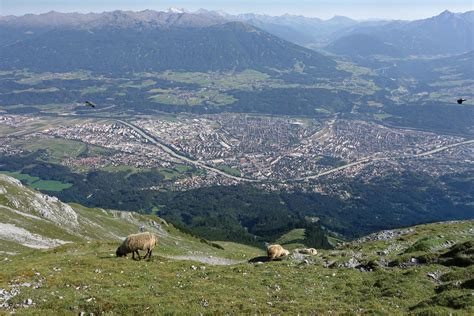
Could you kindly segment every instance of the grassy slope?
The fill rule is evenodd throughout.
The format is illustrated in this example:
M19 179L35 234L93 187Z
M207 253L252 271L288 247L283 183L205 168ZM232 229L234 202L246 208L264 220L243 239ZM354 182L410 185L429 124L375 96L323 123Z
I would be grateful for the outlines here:
M401 246L398 252L403 252L418 241L429 236L445 235L459 242L472 239L473 221L447 224L435 224L416 227L412 234L404 235L402 241L351 243L338 250L324 251L316 258L309 258L307 263L292 259L262 264L241 263L227 266L214 266L193 262L172 260L164 257L175 253L180 246L161 242L152 261L135 261L114 257L115 243L91 241L66 245L54 249L28 251L4 261L0 275L0 288L8 289L13 284L32 283L41 285L37 290L32 287L20 287L21 293L11 300L11 304L22 304L23 300L32 299L34 306L17 308L18 313L66 313L77 314L82 311L95 313L110 312L123 314L140 313L152 314L172 312L181 313L196 312L220 314L224 312L271 313L373 312L398 313L427 311L445 313L455 311L466 314L474 312L474 300L472 294L473 265L466 267L447 266L433 263L404 268L378 268L371 272L363 272L348 268L324 267L324 261L343 262L357 251L374 258L374 253L393 243ZM228 243L220 243L226 250L215 250L214 255L232 256L233 249L246 250ZM198 252L209 255L207 245L201 244ZM439 280L432 279L429 274L440 275ZM397 258L395 253L386 257L390 260ZM259 254L253 249L247 249L248 253ZM429 253L444 253L446 249Z
M184 233L168 224L164 220L152 215L142 215L135 213L106 210L95 208L91 209L77 204L69 204L77 214L78 222L78 227L68 227L46 219L39 213L37 208L43 206L44 200L35 191L13 182L6 181L6 176L0 174L0 223L9 224L47 238L58 239L69 242L76 242L96 240L118 243L126 236L139 231L140 226L144 226L146 230L152 231L160 237L160 249L164 249L167 255L187 255L203 253L209 255L242 260L256 252L253 247L239 248L247 250L235 254L224 251L199 238ZM0 234L0 252L21 252L26 248L12 241L2 240ZM53 201L46 203L51 206L50 213L58 213L63 210L59 207L64 204Z
M72 204L78 214L82 235L73 235L52 223L34 221L0 207L0 222L13 222L33 232L75 242L47 250L31 250L10 242L0 241L0 307L3 302L2 291L19 290L19 294L8 301L9 308L0 308L0 313L15 311L20 314L78 314L83 311L88 313L151 314L199 312L221 314L225 312L242 313L326 313L330 311L338 313L400 313L428 311L442 313L457 312L463 314L474 313L473 281L474 277L474 221L423 225L393 233L389 240L379 240L384 234L345 244L334 250L323 250L315 257L303 257L295 255L281 261L250 265L246 260L264 255L263 250L227 242L215 242L224 249L217 248L207 242L181 232L172 226L168 226L157 217L87 208ZM134 261L124 258L116 258L114 252L120 242L119 237L135 231L142 223L159 235L159 244L151 261ZM295 230L281 237L279 241L290 249L303 237L303 231ZM354 258L364 267L372 266L373 272L364 272L344 266ZM230 265L212 265L196 262L203 259L218 262L222 258L237 260ZM447 261L442 255L457 245L470 241L465 250L450 254ZM27 194L27 189L3 184L11 194ZM409 266L412 258L426 263ZM187 256L188 261L172 259L177 256ZM7 203L0 193L0 204ZM19 253L12 256L4 251ZM24 304L30 298L32 305ZM159 229L152 221L161 225Z

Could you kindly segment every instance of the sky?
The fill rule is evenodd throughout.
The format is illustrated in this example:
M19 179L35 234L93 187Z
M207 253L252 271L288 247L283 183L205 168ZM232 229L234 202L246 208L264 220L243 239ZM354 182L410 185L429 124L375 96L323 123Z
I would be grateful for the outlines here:
M0 15L21 15L29 13L43 13L51 11L68 12L98 12L118 10L132 10L136 11L146 9L165 10L171 7L183 8L192 11L202 8L210 10L220 10L231 14L242 13L258 13L272 15L292 14L327 19L337 15L341 15L361 20L370 19L397 19L412 20L434 16L447 9L453 12L464 12L474 9L474 0L332 0L176 0L172 1L166 0L0 0Z

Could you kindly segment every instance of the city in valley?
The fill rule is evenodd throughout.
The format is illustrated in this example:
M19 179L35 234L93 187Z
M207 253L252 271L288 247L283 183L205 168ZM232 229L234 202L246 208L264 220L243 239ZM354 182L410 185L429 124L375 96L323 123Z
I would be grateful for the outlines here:
M227 113L215 115L185 115L144 117L128 119L66 117L48 117L4 114L0 116L0 155L15 156L34 151L36 144L44 144L43 149L54 148L64 143L68 146L86 145L93 149L82 155L66 154L53 157L60 164L75 170L89 170L126 167L140 169L177 170L183 171L194 170L171 175L168 183L173 189L181 190L216 185L229 185L247 182L270 190L300 188L323 191L320 180L337 179L341 177L357 177L366 180L392 172L414 171L427 172L435 176L451 173L461 173L473 166L474 141L462 136L438 134L419 130L390 127L367 121L332 118L325 120L302 118L274 117Z

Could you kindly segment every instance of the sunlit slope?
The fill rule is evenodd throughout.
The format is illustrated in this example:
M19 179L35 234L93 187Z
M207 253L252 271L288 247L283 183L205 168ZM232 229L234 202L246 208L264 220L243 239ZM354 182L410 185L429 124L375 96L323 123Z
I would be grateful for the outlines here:
M77 315L83 313L152 314L197 312L202 313L270 313L274 314L317 313L386 313L402 314L411 312L473 314L474 310L473 282L474 278L474 221L463 221L427 224L376 233L351 242L341 244L334 250L319 250L318 256L307 256L297 253L294 248L301 247L302 230L293 230L277 239L293 253L282 261L266 262L263 250L228 242L211 243L183 233L156 217L69 205L26 188L10 177L0 175L0 222L1 228L0 259L0 314L14 312L21 314L66 314ZM142 225L159 235L159 241L151 261L134 261L129 258L116 258L115 250L122 237L136 231ZM10 234L4 233L6 228L10 229Z
M385 240L361 241L347 244L340 249L331 251L323 250L315 257L292 255L284 260L259 264L236 262L230 265L216 265L165 257L166 247L158 245L158 254L149 261L134 261L114 257L115 243L93 241L73 243L46 250L32 250L3 260L0 275L0 292L12 294L3 310L23 314L57 314L104 313L131 314L196 313L270 313L274 314L319 313L379 313L402 314L412 312L473 314L472 280L474 276L472 232L474 222L421 225L399 232L386 232L374 238L389 238ZM411 247L416 247L428 239L427 246L398 262L395 253L409 253ZM451 238L452 246L437 243L438 235ZM377 252L385 250L387 246L399 249L388 256ZM242 246L225 244L226 250L245 251ZM207 246L203 244L194 252L205 252ZM422 256L431 258L432 262L421 262ZM0 304L5 303L0 293Z
M144 216L136 213L87 208L77 204L65 204L55 198L37 192L25 187L17 180L5 175L0 175L0 253L13 254L22 252L29 249L44 249L54 247L68 243L96 240L102 242L110 242L114 245L118 245L123 238L129 234L139 232L140 228L153 232L159 237L160 250L164 255L175 256L199 256L203 258L213 255L233 258L234 256L217 245L183 233L156 216ZM258 251L248 246L236 259L242 260Z

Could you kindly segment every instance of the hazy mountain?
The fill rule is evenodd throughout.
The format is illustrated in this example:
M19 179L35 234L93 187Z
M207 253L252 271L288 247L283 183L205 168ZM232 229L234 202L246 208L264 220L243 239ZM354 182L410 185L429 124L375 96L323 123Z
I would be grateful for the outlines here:
M429 59L412 59L402 60L383 69L385 75L396 77L410 77L421 81L433 83L440 81L446 80L446 76L450 74L455 74L456 77L463 80L474 80L474 73L473 69L474 61L474 51L472 51L467 53L448 57Z
M356 51L386 51L386 55L393 56L390 51L380 47L380 42L391 45L396 48L405 55L427 55L450 54L459 54L473 50L474 11L470 11L463 13L454 13L445 11L438 15L427 19L411 21L395 21L376 26L360 24L344 31L342 36L327 47L330 50L345 55L351 55L351 46L341 44L345 41L353 41L356 34L363 34L373 36L371 43L366 41L359 43L354 42ZM364 48L363 46L371 44L375 46Z
M223 18L198 15L182 12L174 9L166 12L161 12L150 10L146 10L137 12L129 11L118 11L99 13L90 13L86 14L76 13L61 13L52 11L47 13L37 15L33 14L28 14L20 17L12 16L0 17L0 46L13 43L19 40L28 39L41 35L51 30L60 28L88 30L107 27L114 28L139 28L139 29L183 27L204 27L227 22Z
M264 70L269 68L282 69L292 69L296 63L304 63L306 72L323 76L337 73L334 61L315 52L293 44L252 26L238 22L223 23L223 18L184 13L146 11L136 12L113 11L101 14L65 14L52 12L48 14L7 19L0 24L0 31L7 34L12 28L23 34L17 39L11 38L0 47L0 65L1 69L26 68L36 71L70 71L80 69L109 72L178 70L183 71L209 71L255 69Z
M117 27L144 26L155 27L203 27L226 22L222 17L214 16L207 16L190 13L171 8L167 11L156 11L152 10L136 11L122 11L118 10L109 12L84 14L80 13L62 13L53 11L42 14L28 14L18 17L12 16L0 17L0 26L21 27L25 28L46 27L50 28L59 27L92 28L110 26Z
M327 43L328 39L335 33L342 29L358 24L359 22L346 17L336 16L328 20L323 20L318 18L292 15L287 14L280 16L273 16L249 13L245 14L234 15L213 11L201 10L196 13L214 18L221 17L234 21L240 21L255 26L284 39L297 44L305 46L319 45L322 43Z
M402 52L395 45L385 42L374 36L366 34L351 34L335 41L326 47L327 50L335 54L353 57L367 57L373 55L383 55L397 57L401 56Z

